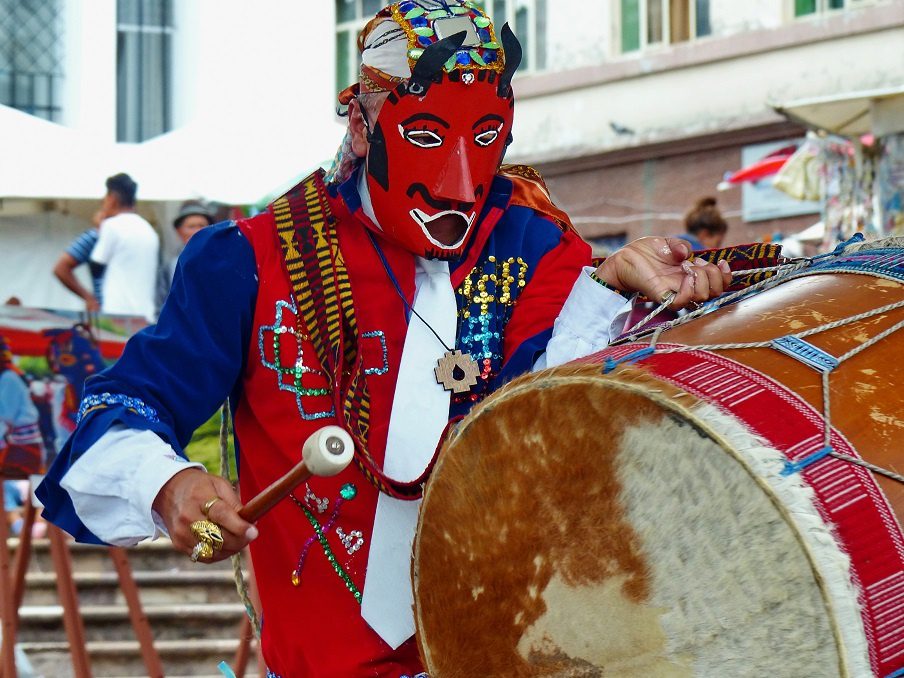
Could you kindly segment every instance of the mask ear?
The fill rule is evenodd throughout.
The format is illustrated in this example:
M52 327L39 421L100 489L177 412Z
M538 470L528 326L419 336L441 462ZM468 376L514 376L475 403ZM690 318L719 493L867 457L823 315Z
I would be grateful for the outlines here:
M501 37L505 58L505 66L503 71L500 76L497 91L500 97L505 98L511 95L511 82L522 60L523 55L522 46L507 22L501 29Z
M437 75L441 73L445 64L462 46L466 38L466 31L461 31L430 45L416 61L407 85L407 92L416 96L424 96Z
M367 156L367 171L373 178L385 191L389 191L388 158L384 134L381 126L378 121L368 138L370 143Z

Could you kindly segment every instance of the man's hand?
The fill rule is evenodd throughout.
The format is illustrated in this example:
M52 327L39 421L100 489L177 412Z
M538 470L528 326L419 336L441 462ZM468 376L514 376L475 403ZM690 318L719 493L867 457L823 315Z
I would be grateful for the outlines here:
M258 529L238 516L237 509L242 506L229 481L196 468L190 468L176 474L162 487L153 504L153 509L164 521L175 549L190 555L198 541L189 528L194 521L209 520L221 528L224 543L221 550L215 552L213 557L200 562L212 562L222 560L240 551L258 536ZM215 497L221 498L211 504L207 517L203 512L204 506Z
M92 313L99 313L101 309L100 304L94 295L90 294L85 300L87 312Z
M726 262L720 261L718 265L709 264L700 259L691 260L692 250L688 242L677 238L647 237L634 241L607 258L596 271L597 276L613 287L628 292L636 291L657 303L662 302L671 291L677 294L670 305L672 309L683 308L691 302L702 302L721 294L731 281L731 272Z

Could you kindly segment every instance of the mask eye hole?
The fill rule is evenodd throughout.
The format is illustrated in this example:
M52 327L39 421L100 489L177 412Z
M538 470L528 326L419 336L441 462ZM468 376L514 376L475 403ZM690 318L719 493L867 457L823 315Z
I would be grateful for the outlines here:
M400 125L399 130L402 137L410 143L421 148L434 148L442 145L444 140L438 133L427 129L406 129Z
M492 145L498 138L502 128L501 124L498 128L493 128L485 129L475 134L474 140L477 145L481 147L486 147Z

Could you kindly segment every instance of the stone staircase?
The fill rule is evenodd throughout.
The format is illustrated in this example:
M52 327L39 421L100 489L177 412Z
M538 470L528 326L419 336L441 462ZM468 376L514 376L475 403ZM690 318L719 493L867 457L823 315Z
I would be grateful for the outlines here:
M127 551L144 611L150 625L166 676L221 676L216 666L224 660L232 664L245 611L237 595L230 561L209 565L194 564L185 556L173 551L168 541L158 540ZM107 549L71 543L70 551L93 675L99 677L130 677L147 675L114 567ZM73 675L61 607L57 598L56 581L47 540L35 540L27 578L25 598L20 613L19 643L38 673L46 678L68 678ZM246 676L257 677L256 648L253 644ZM10 540L10 548L17 546L17 540Z

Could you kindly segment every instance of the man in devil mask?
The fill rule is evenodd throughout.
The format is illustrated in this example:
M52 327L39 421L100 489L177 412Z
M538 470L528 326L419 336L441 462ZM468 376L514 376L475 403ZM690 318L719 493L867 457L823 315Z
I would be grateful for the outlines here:
M657 300L674 291L674 307L722 293L728 270L689 262L690 248L680 240L641 239L592 268L589 249L549 198L534 169L500 165L512 133L514 102L511 80L520 60L521 48L507 25L498 31L472 1L406 0L384 8L362 33L360 83L339 95L349 114L348 133L330 174L314 173L255 218L208 227L194 237L180 259L171 294L156 325L133 338L118 364L88 382L78 428L39 491L48 517L83 541L129 545L166 531L177 549L203 561L222 559L250 544L263 610L263 654L272 676L411 676L422 671L413 634L410 554L421 490L446 425L514 376L598 351L620 332L634 292ZM193 431L228 397L234 414L240 495L245 502L297 464L305 439L324 424L340 424L355 441L355 463L336 477L309 480L252 527L237 515L240 499L228 483L185 461L182 451ZM208 558L189 526L207 516L221 531L223 547Z

